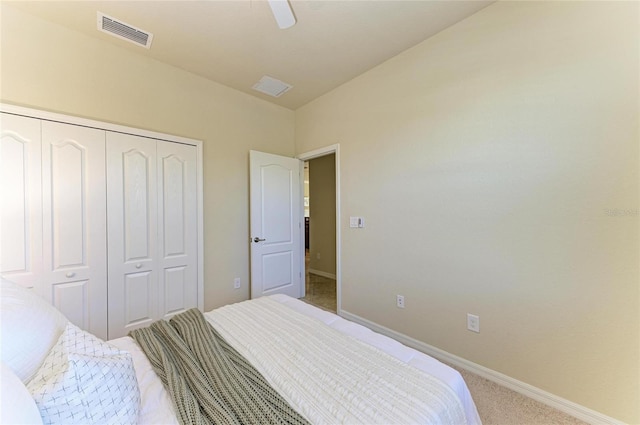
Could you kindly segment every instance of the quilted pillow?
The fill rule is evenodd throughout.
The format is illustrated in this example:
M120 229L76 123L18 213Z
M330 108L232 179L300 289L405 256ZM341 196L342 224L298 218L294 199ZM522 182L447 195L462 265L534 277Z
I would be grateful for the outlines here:
M32 291L14 283L0 279L0 358L20 379L24 383L28 382L36 372L55 343L65 329L67 319L54 307Z
M140 394L130 353L120 350L81 330L69 322L59 340L54 346L35 376L27 385L40 411L44 424L136 424L140 405Z

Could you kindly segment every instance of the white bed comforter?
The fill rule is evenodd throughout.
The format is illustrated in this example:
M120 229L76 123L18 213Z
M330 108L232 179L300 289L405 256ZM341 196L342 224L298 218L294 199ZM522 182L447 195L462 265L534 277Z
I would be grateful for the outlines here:
M266 296L247 303L232 304L210 312L204 315L229 343L254 365L291 406L314 424L466 424L463 408L454 391L440 380L413 368L381 351L326 326L318 326L318 321L295 311Z
M259 370L277 391L298 411L313 423L320 424L353 423L379 423L480 424L479 418L464 382L457 372L429 357L358 325L288 297L275 296L222 307L204 315L228 341ZM121 338L110 342L133 353L143 403L140 423L177 423L168 396L147 360L130 338Z

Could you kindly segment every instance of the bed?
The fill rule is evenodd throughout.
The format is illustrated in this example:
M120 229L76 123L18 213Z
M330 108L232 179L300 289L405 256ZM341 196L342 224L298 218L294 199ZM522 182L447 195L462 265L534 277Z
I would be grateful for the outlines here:
M468 388L457 371L424 354L336 315L284 295L276 295L222 307L204 314L204 318L243 356L253 365L285 400L310 423L426 423L481 424ZM2 350L3 372L3 400L6 393L18 394L18 389L5 390L5 374L13 372L26 386L31 397L19 410L25 414L33 412L32 405L38 396L38 389L34 390L34 381L42 382L43 369L51 369L52 354L66 337L64 352L67 358L60 367L69 369L70 359L82 364L78 370L84 370L87 346L101 358L100 368L107 371L112 380L99 379L91 388L104 397L108 390L96 391L96 386L108 381L110 386L119 389L111 410L89 421L99 423L178 424L173 401L146 356L132 338L124 337L104 343L74 327L53 312L47 310L47 317L39 321L32 312L24 312L16 317L7 316L7 299L25 296L22 289L3 284ZM21 323L24 331L47 333L56 328L59 335L38 339L38 347L17 347L5 349L16 323ZM12 409L3 408L2 423L8 423L7 414L15 413L17 403L12 401ZM26 359L24 351L40 352L41 360ZM42 300L29 300L39 310L43 310ZM77 345L84 351L79 354L69 354ZM98 403L85 402L88 410ZM74 386L80 373L76 371L74 375ZM77 400L72 395L68 399L71 404ZM13 371L7 371L5 365L13 366ZM25 304L22 300L18 306L24 310Z

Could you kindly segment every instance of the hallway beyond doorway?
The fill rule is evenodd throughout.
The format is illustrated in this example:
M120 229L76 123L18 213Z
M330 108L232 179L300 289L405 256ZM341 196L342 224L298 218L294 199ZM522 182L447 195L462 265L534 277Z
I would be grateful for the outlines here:
M336 292L336 280L310 273L309 272L309 251L306 249L305 261L306 265L305 270L305 277L306 295L301 300L313 305L331 312L336 313L337 309Z

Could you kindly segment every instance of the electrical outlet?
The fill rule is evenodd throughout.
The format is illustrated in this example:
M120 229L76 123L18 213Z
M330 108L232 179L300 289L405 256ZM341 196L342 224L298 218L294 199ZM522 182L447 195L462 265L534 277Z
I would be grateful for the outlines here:
M241 285L241 279L239 278L234 278L234 289L240 289Z
M474 332L479 333L480 331L480 327L479 316L471 314L467 314L467 329Z
M405 308L405 300L403 295L397 295L396 298L396 303L398 308Z
M321 255L319 251L316 255L316 257L319 261L321 259Z

